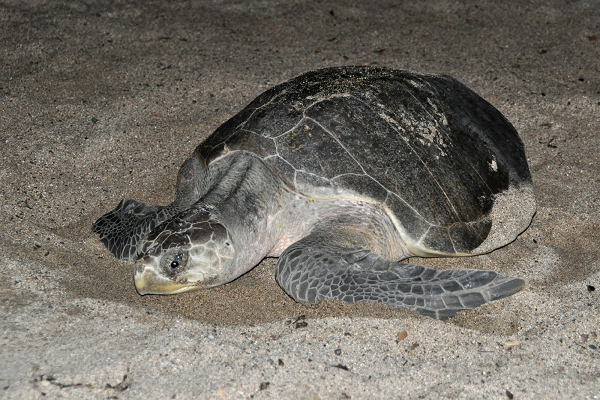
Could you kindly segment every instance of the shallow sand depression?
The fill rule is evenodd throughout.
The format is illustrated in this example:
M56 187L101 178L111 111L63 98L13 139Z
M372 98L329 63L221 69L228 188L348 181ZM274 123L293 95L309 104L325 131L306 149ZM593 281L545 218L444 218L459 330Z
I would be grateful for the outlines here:
M311 398L597 398L600 388L600 249L600 80L600 10L595 2L502 3L485 2L326 2L157 2L7 1L0 3L0 227L0 397L7 398ZM133 285L133 264L116 260L90 231L94 221L125 197L161 206L172 201L177 170L197 144L264 90L308 70L330 66L366 64L453 75L499 109L518 130L524 142L539 208L531 226L514 242L489 254L472 258L412 260L428 267L489 269L528 279L528 287L514 296L442 321L382 305L329 302L316 305L296 304L279 288L274 278L275 259L268 259L238 280L219 288L173 296L138 296Z

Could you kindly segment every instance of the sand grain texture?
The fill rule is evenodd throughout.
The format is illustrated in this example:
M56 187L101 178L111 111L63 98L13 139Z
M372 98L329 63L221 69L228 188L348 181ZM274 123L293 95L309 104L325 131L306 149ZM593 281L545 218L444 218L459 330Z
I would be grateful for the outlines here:
M596 1L564 2L416 2L201 1L57 1L0 1L0 259L0 398L288 398L292 399L431 398L600 398L600 227L600 8ZM528 288L515 296L441 322L383 305L295 304L274 281L274 260L268 260L235 282L213 290L166 297L138 296L132 283L132 264L116 261L90 231L93 221L126 197L155 205L171 202L178 168L198 143L265 89L313 68L368 64L453 75L492 103L516 126L525 144L539 207L532 226L510 245L484 256L465 259L416 260L430 267L492 269L528 279Z

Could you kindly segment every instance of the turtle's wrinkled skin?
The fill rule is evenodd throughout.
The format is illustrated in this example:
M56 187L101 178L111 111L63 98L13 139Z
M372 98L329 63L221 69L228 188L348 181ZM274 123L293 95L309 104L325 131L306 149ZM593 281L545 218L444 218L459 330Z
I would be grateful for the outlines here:
M297 301L315 302L334 298L349 302L376 301L414 310L439 319L518 292L525 284L525 280L489 271L465 270L436 270L397 261L412 256L464 256L486 253L513 241L530 223L536 209L532 183L522 143L515 129L493 106L451 77L369 67L340 67L309 72L266 91L201 143L179 170L175 202L163 208L126 199L96 222L93 229L110 251L120 258L137 261L134 275L139 293L169 294L224 284L247 272L266 257L279 257L276 280Z

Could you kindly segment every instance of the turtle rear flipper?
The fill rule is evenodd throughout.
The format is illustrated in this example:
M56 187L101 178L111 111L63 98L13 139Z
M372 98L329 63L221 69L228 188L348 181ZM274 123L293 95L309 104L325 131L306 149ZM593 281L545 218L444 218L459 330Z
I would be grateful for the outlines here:
M158 206L150 206L138 201L130 199L123 199L115 209L99 218L92 227L93 232L100 235L101 242L104 243L108 250L120 259L135 261L137 258L137 245L142 238L163 220L166 219L166 215L162 219L160 214L165 214L163 211L166 207Z
M489 271L471 270L439 270L412 264L406 264L388 261L367 250L343 248L333 243L329 243L321 236L310 235L290 246L281 256L277 265L277 280L280 285L294 300L314 303L324 300L342 300L350 303L363 302L379 302L417 311L421 314L439 319L444 319L454 316L457 312L474 308L489 302L509 296L521 290L527 282L522 279Z

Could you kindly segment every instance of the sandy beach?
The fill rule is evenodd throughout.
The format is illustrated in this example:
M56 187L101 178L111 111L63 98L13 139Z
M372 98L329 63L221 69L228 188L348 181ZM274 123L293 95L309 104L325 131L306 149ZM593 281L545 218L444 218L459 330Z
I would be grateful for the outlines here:
M600 4L594 1L564 2L343 1L329 2L291 1L31 1L0 1L0 398L152 399L371 399L600 399ZM226 286L174 296L139 296L133 284L133 264L115 259L91 231L92 223L126 197L161 206L172 202L178 167L202 140L266 89L309 70L339 65L372 65L451 75L481 95L505 115L522 137L534 183L538 209L531 226L514 242L485 256L411 260L428 267L488 269L528 279L528 286L516 295L441 321L380 304L296 303L275 283L275 259L267 259L250 272Z

